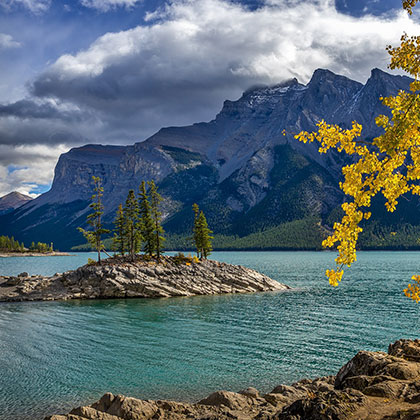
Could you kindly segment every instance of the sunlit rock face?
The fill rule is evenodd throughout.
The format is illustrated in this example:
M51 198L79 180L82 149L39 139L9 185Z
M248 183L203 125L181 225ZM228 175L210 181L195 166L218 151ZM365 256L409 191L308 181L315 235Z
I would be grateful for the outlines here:
M0 215L4 214L9 213L27 203L33 199L29 196L25 195L18 192L12 192L0 198Z
M409 89L410 78L390 75L375 68L365 85L323 69L317 69L306 86L294 79L271 87L256 87L248 90L236 101L225 101L221 110L214 120L185 127L165 127L145 141L129 146L113 146L89 145L73 149L61 156L57 164L51 190L7 216L0 224L3 234L12 233L23 240L53 240L58 246L65 247L84 242L74 227L84 225L92 190L92 175L99 176L104 186L105 223L111 223L119 203L123 203L130 188L137 190L142 180L155 179L164 198L163 211L167 232L184 233L189 229L191 204L197 202L204 211L215 232L241 235L312 215L325 219L344 198L337 187L344 158L336 153L320 155L315 144L300 144L293 136L303 130L314 130L318 121L323 120L350 128L352 121L359 121L364 127L362 134L363 138L372 138L381 133L375 122L375 116L388 112L378 98ZM50 231L50 223L60 224L56 230Z

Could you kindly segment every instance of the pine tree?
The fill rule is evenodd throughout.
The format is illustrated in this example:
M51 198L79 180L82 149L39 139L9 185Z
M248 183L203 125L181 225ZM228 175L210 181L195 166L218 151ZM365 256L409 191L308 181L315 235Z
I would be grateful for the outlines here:
M89 207L94 211L87 216L87 223L92 227L92 231L87 231L79 227L78 229L85 237L91 245L98 253L98 262L101 263L101 252L104 247L101 239L102 235L111 232L107 229L104 229L102 223L102 216L104 212L104 208L102 202L103 192L103 188L101 184L101 179L98 177L92 176L94 187L94 193L91 198L92 202Z
M114 233L113 244L114 248L120 255L124 256L127 246L127 240L125 228L125 217L123 207L121 203L117 210L116 217L114 221L115 228L114 229Z
M193 239L195 247L196 247L197 257L201 259L206 259L211 254L212 248L212 238L213 240L212 232L209 228L204 212L199 210L199 206L197 204L193 204L194 220L193 235Z
M160 203L162 199L161 195L157 192L157 188L153 180L149 182L148 181L150 197L151 214L154 226L155 246L155 251L157 260L159 261L162 251L162 246L165 239L162 235L163 235L164 231L161 225L161 213L159 209Z
M212 242L213 236L210 235L214 232L209 229L207 221L203 211L201 211L198 218L197 223L201 248L201 259L206 259L211 254L212 248Z
M139 229L139 206L138 201L135 196L134 190L130 190L127 197L124 209L125 221L124 228L126 233L127 243L127 249L132 258L140 250L142 238L141 233Z
M193 236L192 238L194 243L195 249L196 247L197 258L200 258L200 252L202 247L201 246L199 233L198 226L198 221L200 212L199 211L199 207L195 202L192 207L193 209L194 215Z
M156 247L156 238L154 232L154 223L152 217L151 206L149 201L149 197L147 193L146 184L144 180L140 187L139 197L140 213L140 227L143 238L144 244L144 252L151 257L155 251Z

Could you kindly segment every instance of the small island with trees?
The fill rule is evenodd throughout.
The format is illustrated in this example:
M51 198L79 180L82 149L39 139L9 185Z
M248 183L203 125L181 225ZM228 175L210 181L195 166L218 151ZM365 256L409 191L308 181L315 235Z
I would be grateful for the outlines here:
M33 256L64 256L70 254L62 252L55 251L52 243L48 244L40 242L32 242L29 247L25 247L24 243L17 240L13 237L4 236L0 236L0 257L10 257Z
M212 250L212 232L203 213L195 203L192 207L194 217L191 240L196 248L196 255L192 256L179 253L173 256L165 256L163 251L164 231L161 225L161 213L158 206L162 200L153 181L141 183L137 197L133 189L129 190L125 204L118 207L114 224L113 237L114 255L107 254L102 240L104 235L112 232L102 225L103 206L102 202L103 190L100 177L92 177L94 192L90 206L92 211L87 215L87 223L91 229L78 228L97 253L97 260L89 259L86 265L64 273L57 273L53 276L29 276L27 272L16 276L0 276L0 301L17 301L122 298L156 298L180 296L208 295L232 293L248 293L286 290L290 288L250 268L208 260ZM108 257L103 260L100 253L105 253Z
M163 254L163 245L165 241L164 230L161 223L163 217L159 207L162 199L153 180L147 182L142 180L137 197L134 190L130 188L124 205L119 204L114 221L114 225L112 241L112 250L116 253L111 257L106 250L102 236L112 232L103 226L102 217L104 210L102 201L103 193L100 177L92 176L94 193L91 198L92 202L89 207L93 210L87 217L87 223L90 227L90 231L80 227L77 229L84 235L89 247L97 252L97 262L91 259L88 264L102 264L101 253L105 253L109 258L132 261L139 257L139 252L143 251L144 255L141 257L145 260L160 262ZM207 259L212 250L212 231L209 227L204 213L197 204L193 204L192 209L194 214L191 241L196 251L196 257L185 257L181 252L173 258L179 261L183 259L188 262L196 262Z

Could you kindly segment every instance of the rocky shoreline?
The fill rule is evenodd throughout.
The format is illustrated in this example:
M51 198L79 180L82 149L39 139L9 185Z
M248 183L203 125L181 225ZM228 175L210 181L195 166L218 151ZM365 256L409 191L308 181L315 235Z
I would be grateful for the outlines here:
M180 296L209 295L232 293L247 293L286 290L290 288L250 268L208 260L196 262L190 258L163 257L159 263L140 255L132 259L125 257L107 258L101 265L97 264L86 265L74 270L63 273L58 273L51 277L41 276L30 276L26 273L22 273L18 276L0 276L0 301L21 301L54 300L110 298L154 298Z
M68 256L72 255L66 252L52 251L54 252L47 252L43 253L37 252L16 252L4 253L0 253L0 258L17 257L39 257L60 256Z
M290 386L280 385L267 394L260 394L254 387L238 392L219 391L196 403L185 403L162 400L143 400L107 393L97 402L89 406L78 407L66 415L55 415L45 418L49 420L184 420L190 419L213 420L379 420L420 420L420 340L400 340L389 346L388 353L361 351L338 371L337 375L308 380L304 379Z

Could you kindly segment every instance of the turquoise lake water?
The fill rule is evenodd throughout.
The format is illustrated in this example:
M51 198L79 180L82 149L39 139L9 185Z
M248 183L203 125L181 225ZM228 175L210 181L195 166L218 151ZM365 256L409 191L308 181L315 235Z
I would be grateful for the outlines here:
M331 267L335 254L330 252L215 252L211 258L254 268L294 288L287 292L183 298L23 303L0 303L0 420L40 419L50 414L64 412L78 405L92 403L107 391L143 398L165 398L195 401L218 389L238 390L251 386L267 392L280 383L290 383L301 378L333 374L360 349L386 351L388 344L400 338L420 338L419 306L404 297L402 291L413 274L420 273L420 252L359 252L357 262L347 273L339 288L331 288L324 276L325 269ZM75 256L64 257L0 258L0 274L17 274L24 271L34 274L52 274L74 268L86 262L92 254L82 253Z

